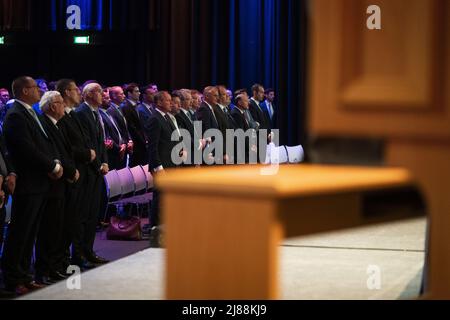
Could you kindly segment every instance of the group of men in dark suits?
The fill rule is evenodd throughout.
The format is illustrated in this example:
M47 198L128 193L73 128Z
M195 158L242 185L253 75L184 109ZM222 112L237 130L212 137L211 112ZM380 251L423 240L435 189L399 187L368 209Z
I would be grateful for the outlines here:
M184 157L182 165L187 166L206 164L213 164L236 163L227 152L227 130L235 131L240 129L244 132L253 130L256 137L256 130L266 129L269 134L264 138L270 140L270 130L273 126L272 123L275 110L272 104L273 100L268 102L272 108L269 112L260 104L264 99L264 88L260 85L255 85L252 89L253 94L251 104L245 90L236 91L235 106L231 109L231 99L224 86L210 86L205 88L203 92L203 99L194 112L193 91L184 89L174 91L171 96L167 91L159 92L155 95L152 115L149 119L149 169L154 176L160 174L167 168L172 168L180 165L180 159ZM158 230L160 205L159 200L159 192L155 189L150 219L151 239L154 230L157 238L161 234ZM217 137L216 132L221 133L223 150L210 153L206 158L202 156L199 163L194 155L199 151L204 151ZM245 152L240 163L249 163L250 153L254 153L255 162L258 149L256 143L252 146L250 140L246 140ZM185 135L180 134L182 128L187 132L189 139L185 140ZM177 145L181 145L182 150L173 152ZM200 121L200 127L196 126L196 121Z
M14 181L15 187L11 183L1 184L3 188L12 195L11 220L4 246L1 263L4 284L7 291L20 295L66 278L66 269L69 264L75 264L83 269L106 263L106 260L96 255L93 249L99 208L102 177L109 171L102 127L99 120L98 109L102 102L102 89L99 84L93 83L83 88L83 102L80 106L81 97L79 89L72 80L63 79L58 82L56 91L47 91L42 98L35 80L30 77L20 77L14 80L12 87L15 101L8 111L4 120L0 162L3 177L7 177L9 181ZM35 251L34 276L30 272L34 247ZM38 103L43 114L38 115L31 106ZM7 165L2 169L2 159ZM72 245L72 254L68 251Z
M108 261L95 254L93 248L102 195L105 189L103 177L110 170L149 164L150 173L156 176L168 168L209 164L235 163L236 159L227 153L227 130L257 131L261 129L269 130L274 127L276 110L273 104L273 91L266 93L261 85L253 85L251 100L244 89L235 91L234 105L225 86L210 86L205 88L202 94L195 90L183 89L172 92L158 91L157 86L153 84L143 88L142 96L138 85L132 83L123 87L118 86L103 88L92 80L82 88L82 93L73 80L63 79L57 82L55 91L40 92L36 83L31 77L19 77L13 83L14 104L10 106L4 121L3 134L0 140L0 208L6 195L12 194L12 216L1 262L6 289L21 294L65 278L67 265L76 264L85 270ZM159 192L155 189L150 215L150 223L144 231L150 232L151 240L159 236ZM223 138L223 150L209 153L205 159L202 154L217 138L210 129L216 129ZM244 162L248 164L252 153L257 154L257 145L247 141ZM29 274L34 244L36 248L35 273L34 279ZM4 208L1 208L0 221L4 223ZM39 116L31 106L39 104ZM184 139L186 131L190 139ZM156 229L156 237L151 235Z

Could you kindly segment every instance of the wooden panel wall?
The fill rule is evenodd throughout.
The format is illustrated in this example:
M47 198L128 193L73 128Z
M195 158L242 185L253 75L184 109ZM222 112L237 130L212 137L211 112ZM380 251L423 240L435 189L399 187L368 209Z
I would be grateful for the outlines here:
M445 0L313 0L311 4L310 83L308 130L313 136L356 137L367 137L384 138L386 142L386 165L405 166L414 173L428 201L431 225L430 288L428 297L450 298L450 177L450 2ZM378 5L381 9L382 30L368 30L366 26L367 15L366 10L369 5Z
M445 71L444 46L450 30L444 27L446 21L444 11L448 6L445 0L397 0L393 1L337 0L328 1L318 0L313 2L312 10L311 67L311 104L309 127L313 132L328 133L344 133L350 135L367 135L404 137L437 138L450 140L450 105L444 102L444 81L449 77ZM366 25L366 9L369 4L377 4L381 7L382 30L367 30Z

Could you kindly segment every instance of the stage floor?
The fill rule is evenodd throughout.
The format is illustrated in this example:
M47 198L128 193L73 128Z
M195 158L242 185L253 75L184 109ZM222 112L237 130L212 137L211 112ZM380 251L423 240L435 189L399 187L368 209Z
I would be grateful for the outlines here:
M417 297L421 280L424 256L425 219L421 218L400 222L298 238L287 239L280 247L281 261L280 273L281 285L281 299L407 299ZM83 300L126 299L142 299L155 300L164 299L164 271L165 249L145 249L134 254L81 274L81 289L69 290L65 281L56 284L22 297L21 299L60 299L64 300L79 299ZM380 271L381 279L380 288L368 288L367 284L374 267Z

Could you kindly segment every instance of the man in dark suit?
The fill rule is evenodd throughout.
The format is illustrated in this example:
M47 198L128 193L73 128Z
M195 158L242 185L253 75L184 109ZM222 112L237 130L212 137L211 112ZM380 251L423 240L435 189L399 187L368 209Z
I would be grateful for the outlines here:
M122 103L121 108L123 114L127 122L128 130L133 141L133 152L130 158L129 167L133 167L147 164L148 160L148 143L146 134L139 118L139 115L137 109L137 105L140 95L140 91L138 85L134 83L132 83L125 88L125 92L127 99Z
M124 160L126 153L127 141L123 138L117 125L112 117L107 113L107 109L110 107L110 103L109 88L105 88L103 92L102 100L102 104L99 108L99 113L101 117L103 125L103 131L105 139L105 146L107 151L109 170L117 169L121 169L122 168L121 164L125 161Z
M50 185L50 180L59 180L63 174L63 168L60 160L55 157L56 152L49 137L31 106L41 98L35 81L30 77L18 77L12 84L13 93L16 100L7 114L4 124L4 135L7 149L11 160L19 177L13 197L12 208L12 218L2 258L3 276L6 290L15 292L20 295L42 287L34 282L29 273L34 242L38 227L39 221L42 215Z
M168 114L171 110L171 97L169 93L165 91L161 91L156 94L154 98L155 106L156 104L155 112L150 119L149 156L150 156L149 165L149 170L153 176L154 175L161 174L166 169L176 167L176 165L171 156L172 150L177 144L179 142L171 140L173 129L173 125ZM160 223L159 216L160 207L159 206L159 191L155 189L152 202L150 216L150 223L151 233L150 238L151 242L151 246L158 246L159 244L157 240L159 232L158 227Z
M79 178L79 171L75 168L75 163L70 152L70 147L58 127L57 123L65 114L64 105L64 101L61 95L58 91L47 91L43 95L39 104L40 109L43 114L39 116L41 123L55 146L64 171L62 179L51 182L46 204L39 228L36 244L36 261L35 265L36 273L36 282L43 284L50 284L66 278L66 274L61 272L60 260L65 251L60 245L63 240L65 203L65 195L67 191L67 185L76 183Z
M204 99L197 111L196 116L197 120L202 122L202 135L209 143L213 142L215 137L211 133L207 133L207 130L211 129L220 130L219 121L215 114L214 109L218 102L219 96L217 88L209 86L205 88L203 93ZM208 159L203 160L208 164L223 164L226 159L223 151L220 155L215 151L214 154L209 154ZM222 149L223 147L223 139L222 142Z
M273 104L275 97L275 93L274 89L270 88L269 88L265 90L265 99L261 104L262 109L264 110L270 121L270 125L271 129L277 128L277 110L274 104Z
M82 94L84 102L75 110L86 136L90 142L90 148L94 150L97 156L88 166L86 187L90 196L90 204L83 217L82 222L83 229L81 235L81 243L84 257L89 261L93 263L105 263L109 261L96 255L93 249L96 231L96 227L100 208L103 175L107 174L109 170L106 150L105 146L101 120L98 109L102 102L102 87L97 83L91 83L84 87Z
M234 130L236 127L236 123L231 115L231 111L228 106L230 105L230 99L225 86L219 85L217 87L219 95L218 104L214 107L214 111L219 123L219 127L221 131L223 136L224 148L224 159L229 159L229 155L226 150L227 144L227 136L226 134L227 130Z
M196 160L194 155L197 150L202 150L206 144L205 140L201 138L201 132L199 132L199 129L194 127L194 121L191 116L190 109L192 102L191 90L183 89L179 91L179 95L181 99L181 103L180 110L175 116L179 127L188 131L190 136L190 144L185 144L187 151L188 162L186 166L201 165L201 159Z
M72 259L71 263L78 265L82 268L91 268L96 265L87 261L82 252L81 244L82 222L81 223L82 215L89 209L91 194L86 186L87 180L88 165L96 159L96 151L90 147L90 140L87 136L77 115L74 109L81 103L81 94L79 89L74 81L70 79L61 79L56 83L56 88L61 94L64 100L65 106L65 116L58 121L57 125L67 142L76 167L80 174L78 182L67 186L64 225L63 230L63 239L61 243L61 252L64 252L60 258L60 271L65 273L69 264L68 257L65 253L72 243Z
M253 95L250 100L250 104L249 109L253 119L259 123L259 127L258 132L258 158L259 162L265 162L267 144L270 140L270 120L267 110L261 108L260 104L264 99L264 88L260 84L256 84L252 86L252 91ZM259 130L263 130L267 133L261 136Z
M118 86L114 86L109 89L110 96L111 100L110 106L107 110L107 112L114 120L119 130L123 140L127 142L127 153L122 161L120 161L118 168L119 169L125 168L127 164L127 155L129 156L133 153L133 142L131 139L129 132L127 121L120 107L120 105L125 101L125 95L122 88Z
M250 105L249 109L251 113L254 120L260 124L259 129L265 129L270 130L270 120L267 110L263 110L260 105L264 98L264 87L258 84L252 85L252 91L253 95L250 100Z
M143 129L147 138L150 136L150 118L155 111L154 100L154 96L156 93L155 88L156 90L157 86L152 84L144 88L142 96L142 103L138 105L137 109L139 116L140 121Z
M190 111L192 118L193 121L197 120L195 115L200 106L202 102L202 96L200 92L197 90L193 89L189 91L191 92L192 102L191 106Z
M234 163L256 163L256 134L255 130L250 127L249 120L248 116L245 111L249 109L249 102L247 94L238 94L235 99L235 106L231 112L236 124L236 129L242 129L246 135L245 140L245 150L241 150L237 142L237 139L235 139L235 159Z
M249 110L248 109L243 113L246 115L246 119L248 120L250 128L257 130L259 129L259 123L254 120ZM240 88L242 89L239 89L234 92L234 96L236 97L239 95L244 94L248 99L248 94L246 89L244 88ZM234 105L230 107L233 109Z
M171 97L169 93L165 91L156 93L155 97L156 111L150 119L150 158L149 167L152 173L157 173L167 168L171 168L176 166L171 156L172 149L179 142L171 140L173 130L173 124L169 121L170 119L168 114L171 110Z

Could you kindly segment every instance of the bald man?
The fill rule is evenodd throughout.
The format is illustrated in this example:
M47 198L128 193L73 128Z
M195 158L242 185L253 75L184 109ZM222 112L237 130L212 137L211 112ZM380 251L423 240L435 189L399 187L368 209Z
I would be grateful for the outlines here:
M95 238L97 221L100 209L103 175L107 174L109 170L107 155L104 139L101 116L99 114L98 110L102 103L102 98L103 88L96 82L87 84L83 89L82 94L84 101L76 110L76 114L78 115L86 135L90 140L90 146L95 152L97 156L95 160L90 163L88 167L85 188L90 191L87 193L91 196L87 200L90 204L89 208L83 214L82 223L83 229L79 240L81 246L83 258L94 264L102 264L109 261L97 255L93 250Z

